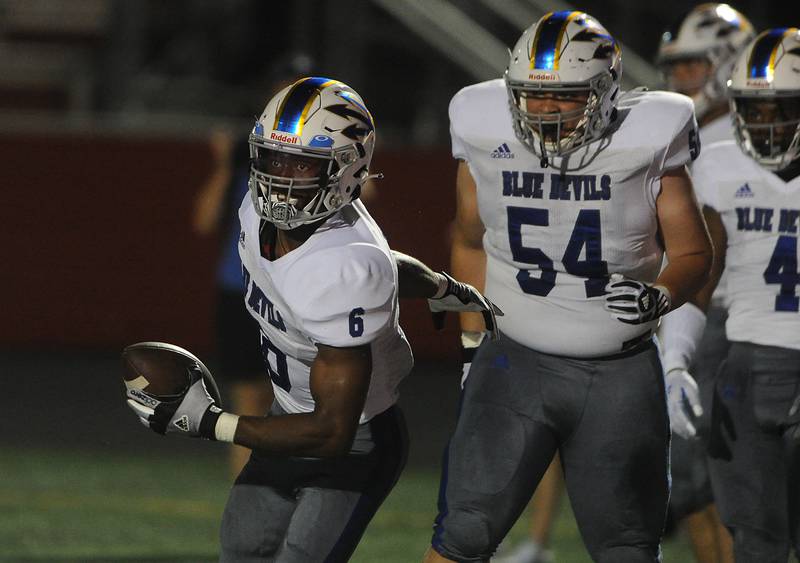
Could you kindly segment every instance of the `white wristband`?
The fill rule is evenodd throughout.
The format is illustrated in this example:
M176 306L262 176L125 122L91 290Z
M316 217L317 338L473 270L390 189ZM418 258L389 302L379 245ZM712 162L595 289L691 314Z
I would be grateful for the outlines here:
M217 441L226 442L233 442L239 419L239 415L222 412L217 420L215 427L215 437Z
M462 331L461 336L461 346L465 349L478 348L483 340L487 333L484 331Z
M665 373L675 369L688 370L693 362L696 350L704 332L706 324L706 315L698 307L691 303L686 303L677 309L666 314L662 319L659 331L659 337L662 349L662 358L663 368Z

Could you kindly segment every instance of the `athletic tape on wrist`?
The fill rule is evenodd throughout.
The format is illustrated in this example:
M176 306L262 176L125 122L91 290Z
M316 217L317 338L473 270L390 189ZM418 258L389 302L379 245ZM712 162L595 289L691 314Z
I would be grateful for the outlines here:
M234 414L222 412L216 422L215 429L215 439L222 442L233 442L238 424L239 420L239 416Z
M473 358L477 351L477 350L487 333L486 332L466 331L461 332L461 358L463 364L471 363Z

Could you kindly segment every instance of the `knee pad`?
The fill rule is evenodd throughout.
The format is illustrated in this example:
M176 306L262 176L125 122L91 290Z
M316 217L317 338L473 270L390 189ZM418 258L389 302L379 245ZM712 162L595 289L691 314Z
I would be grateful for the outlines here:
M488 520L485 515L465 509L451 509L446 517L436 525L432 545L435 550L446 558L461 561L488 561L502 538L492 539Z

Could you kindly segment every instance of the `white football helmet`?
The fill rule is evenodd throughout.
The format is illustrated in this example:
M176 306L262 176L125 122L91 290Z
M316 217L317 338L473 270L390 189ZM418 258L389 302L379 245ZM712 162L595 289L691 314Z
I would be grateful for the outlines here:
M696 114L699 120L713 107L726 101L726 84L738 54L755 36L754 28L745 16L727 4L713 3L705 3L695 7L685 15L674 29L665 32L662 36L657 57L657 63L663 72L668 89L682 93L686 90L699 90L692 96ZM704 59L710 64L710 75L696 84L676 84L672 78L669 68L675 62L690 59Z
M250 133L249 140L251 158L249 188L256 212L265 220L284 230L320 220L332 214L358 197L364 184L370 177L368 170L375 143L374 121L359 94L342 82L321 77L306 77L283 89L270 100ZM307 174L281 174L292 160L297 164L290 167L315 171L312 178Z
M510 61L505 76L514 131L518 139L545 162L552 157L565 155L602 136L612 119L622 71L620 50L616 41L596 19L585 13L577 11L550 12L523 32L510 55ZM583 92L588 95L585 105L577 110L565 113L533 113L528 111L527 98ZM577 125L570 129L563 124L577 121Z
M728 84L731 108L734 118L734 130L736 138L742 150L767 169L777 171L785 168L800 157L800 28L777 28L762 32L742 53L738 59Z

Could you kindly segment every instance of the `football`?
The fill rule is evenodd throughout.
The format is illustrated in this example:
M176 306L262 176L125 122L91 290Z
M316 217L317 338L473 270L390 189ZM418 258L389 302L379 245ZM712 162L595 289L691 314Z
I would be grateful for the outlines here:
M210 372L198 358L188 351L178 346L160 342L140 342L127 347L122 351L123 377L126 387L137 389L163 400L177 399L185 394L192 382L197 380L197 375L201 375L205 383L206 389L218 405L221 405L220 393Z

